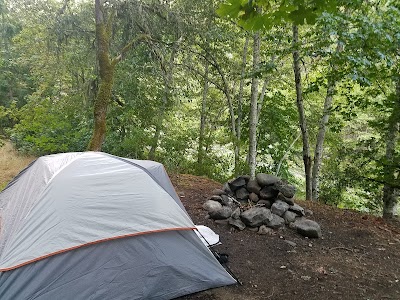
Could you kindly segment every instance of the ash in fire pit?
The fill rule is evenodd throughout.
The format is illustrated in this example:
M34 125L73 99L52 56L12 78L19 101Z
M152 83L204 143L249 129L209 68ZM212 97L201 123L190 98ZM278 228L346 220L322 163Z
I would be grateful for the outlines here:
M297 188L278 177L270 174L258 173L255 180L250 180L249 176L240 176L225 183L222 189L213 190L213 196L203 204L203 208L208 211L209 217L215 220L226 220L232 226L239 230L243 230L247 227L263 230L267 227L274 229L278 229L286 225L295 230L301 235L312 238L318 238L322 235L320 225L314 221L305 218L305 210L294 202L294 196Z

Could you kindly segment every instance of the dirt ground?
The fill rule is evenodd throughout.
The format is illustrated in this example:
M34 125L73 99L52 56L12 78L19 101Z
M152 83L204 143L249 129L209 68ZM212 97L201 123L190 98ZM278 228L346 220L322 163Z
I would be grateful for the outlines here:
M246 299L352 299L378 300L385 299L400 300L400 223L396 221L388 223L380 218L347 210L343 210L320 204L301 201L295 201L300 205L311 210L313 214L310 218L321 224L323 239L307 239L288 229L277 231L272 235L260 235L247 229L239 231L205 218L206 214L201 205L211 196L211 191L222 186L206 178L189 175L171 175L171 179L185 207L195 223L208 226L220 235L221 245L215 248L220 252L229 254L229 267L243 284L218 288L179 298L183 300Z

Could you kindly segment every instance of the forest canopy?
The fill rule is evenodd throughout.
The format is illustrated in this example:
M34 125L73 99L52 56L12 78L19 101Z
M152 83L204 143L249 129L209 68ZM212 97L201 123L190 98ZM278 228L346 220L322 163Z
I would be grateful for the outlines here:
M0 0L0 70L0 136L11 141L22 152L39 155L61 152L95 150L133 158L157 160L165 164L169 171L208 176L221 182L240 174L272 173L296 183L300 188L299 197L391 217L396 216L400 184L400 154L399 135L400 113L400 8L398 1L282 0L278 1L258 0L193 1L115 0Z

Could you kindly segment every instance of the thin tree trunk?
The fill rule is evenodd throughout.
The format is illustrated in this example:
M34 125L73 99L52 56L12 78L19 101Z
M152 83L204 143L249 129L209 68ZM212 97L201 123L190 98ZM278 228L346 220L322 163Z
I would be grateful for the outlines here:
M257 140L258 108L258 78L254 76L252 80L251 91L250 116L249 117L249 162L250 174L251 180L255 178L256 167L257 145ZM256 33L253 38L253 72L258 70L260 55L260 37L259 33Z
M303 102L302 91L301 79L300 62L300 57L299 52L296 48L299 46L298 29L297 25L293 25L293 38L292 42L293 50L293 66L295 79L296 93L296 100L299 116L299 122L302 134L303 148L303 158L305 171L306 187L306 200L311 200L312 198L311 171L312 162L310 154L309 139L308 134L305 114Z
M389 182L394 182L395 178L393 165L397 141L400 128L400 78L397 78L396 85L396 95L395 106L390 117L389 121L389 125L386 143L386 160L387 164L385 168L385 180L386 182L383 188L383 218L393 218L396 214L398 198L397 189Z
M170 91L170 87L172 83L173 75L173 70L175 57L178 49L179 43L179 39L174 46L171 54L170 59L167 65L164 64L164 59L161 53L154 48L154 51L158 58L160 62L160 66L163 73L164 81L164 90L162 98L162 104L160 108L156 125L155 133L153 138L151 148L148 155L149 160L155 160L155 153L158 146L159 140L165 117L165 114L167 107Z
M319 177L320 169L322 161L323 149L323 145L325 137L326 129L329 119L332 106L334 92L335 92L335 82L333 78L328 78L328 84L327 91L324 104L323 115L320 121L314 155L314 159L312 173L312 200L318 201L319 197Z
M241 140L241 126L243 111L242 113L243 96L243 92L245 80L245 73L247 61L247 56L249 40L250 40L247 35L245 42L243 50L242 63L241 77L239 85L238 100L237 116L236 125L236 135L235 152L234 150L235 156L235 175L238 175L240 171L240 162Z
M208 73L209 65L208 61L205 61L204 80L203 92L202 103L201 111L200 126L199 140L198 151L198 157L197 161L198 165L198 171L199 175L203 175L203 171L204 169L203 165L203 161L205 153L204 144L205 136L206 116L207 100L209 84L208 79Z
M335 91L336 84L336 80L333 75L328 78L328 83L326 95L324 103L323 115L320 121L319 127L314 154L314 159L312 173L312 198L315 202L319 200L319 184L320 168L322 163L323 149L323 143L324 143L327 126L331 112L333 98ZM336 53L342 52L343 46L340 41L337 42ZM335 65L331 65L330 71L334 76L337 71L337 67Z

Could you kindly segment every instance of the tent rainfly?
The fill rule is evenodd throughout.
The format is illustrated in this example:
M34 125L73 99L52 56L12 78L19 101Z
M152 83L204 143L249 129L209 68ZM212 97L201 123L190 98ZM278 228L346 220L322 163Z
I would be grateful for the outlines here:
M0 300L49 299L169 299L207 289L236 283L194 232L195 226L179 199L162 165L157 162L126 159L99 152L82 152L50 155L37 159L12 180L0 194Z

